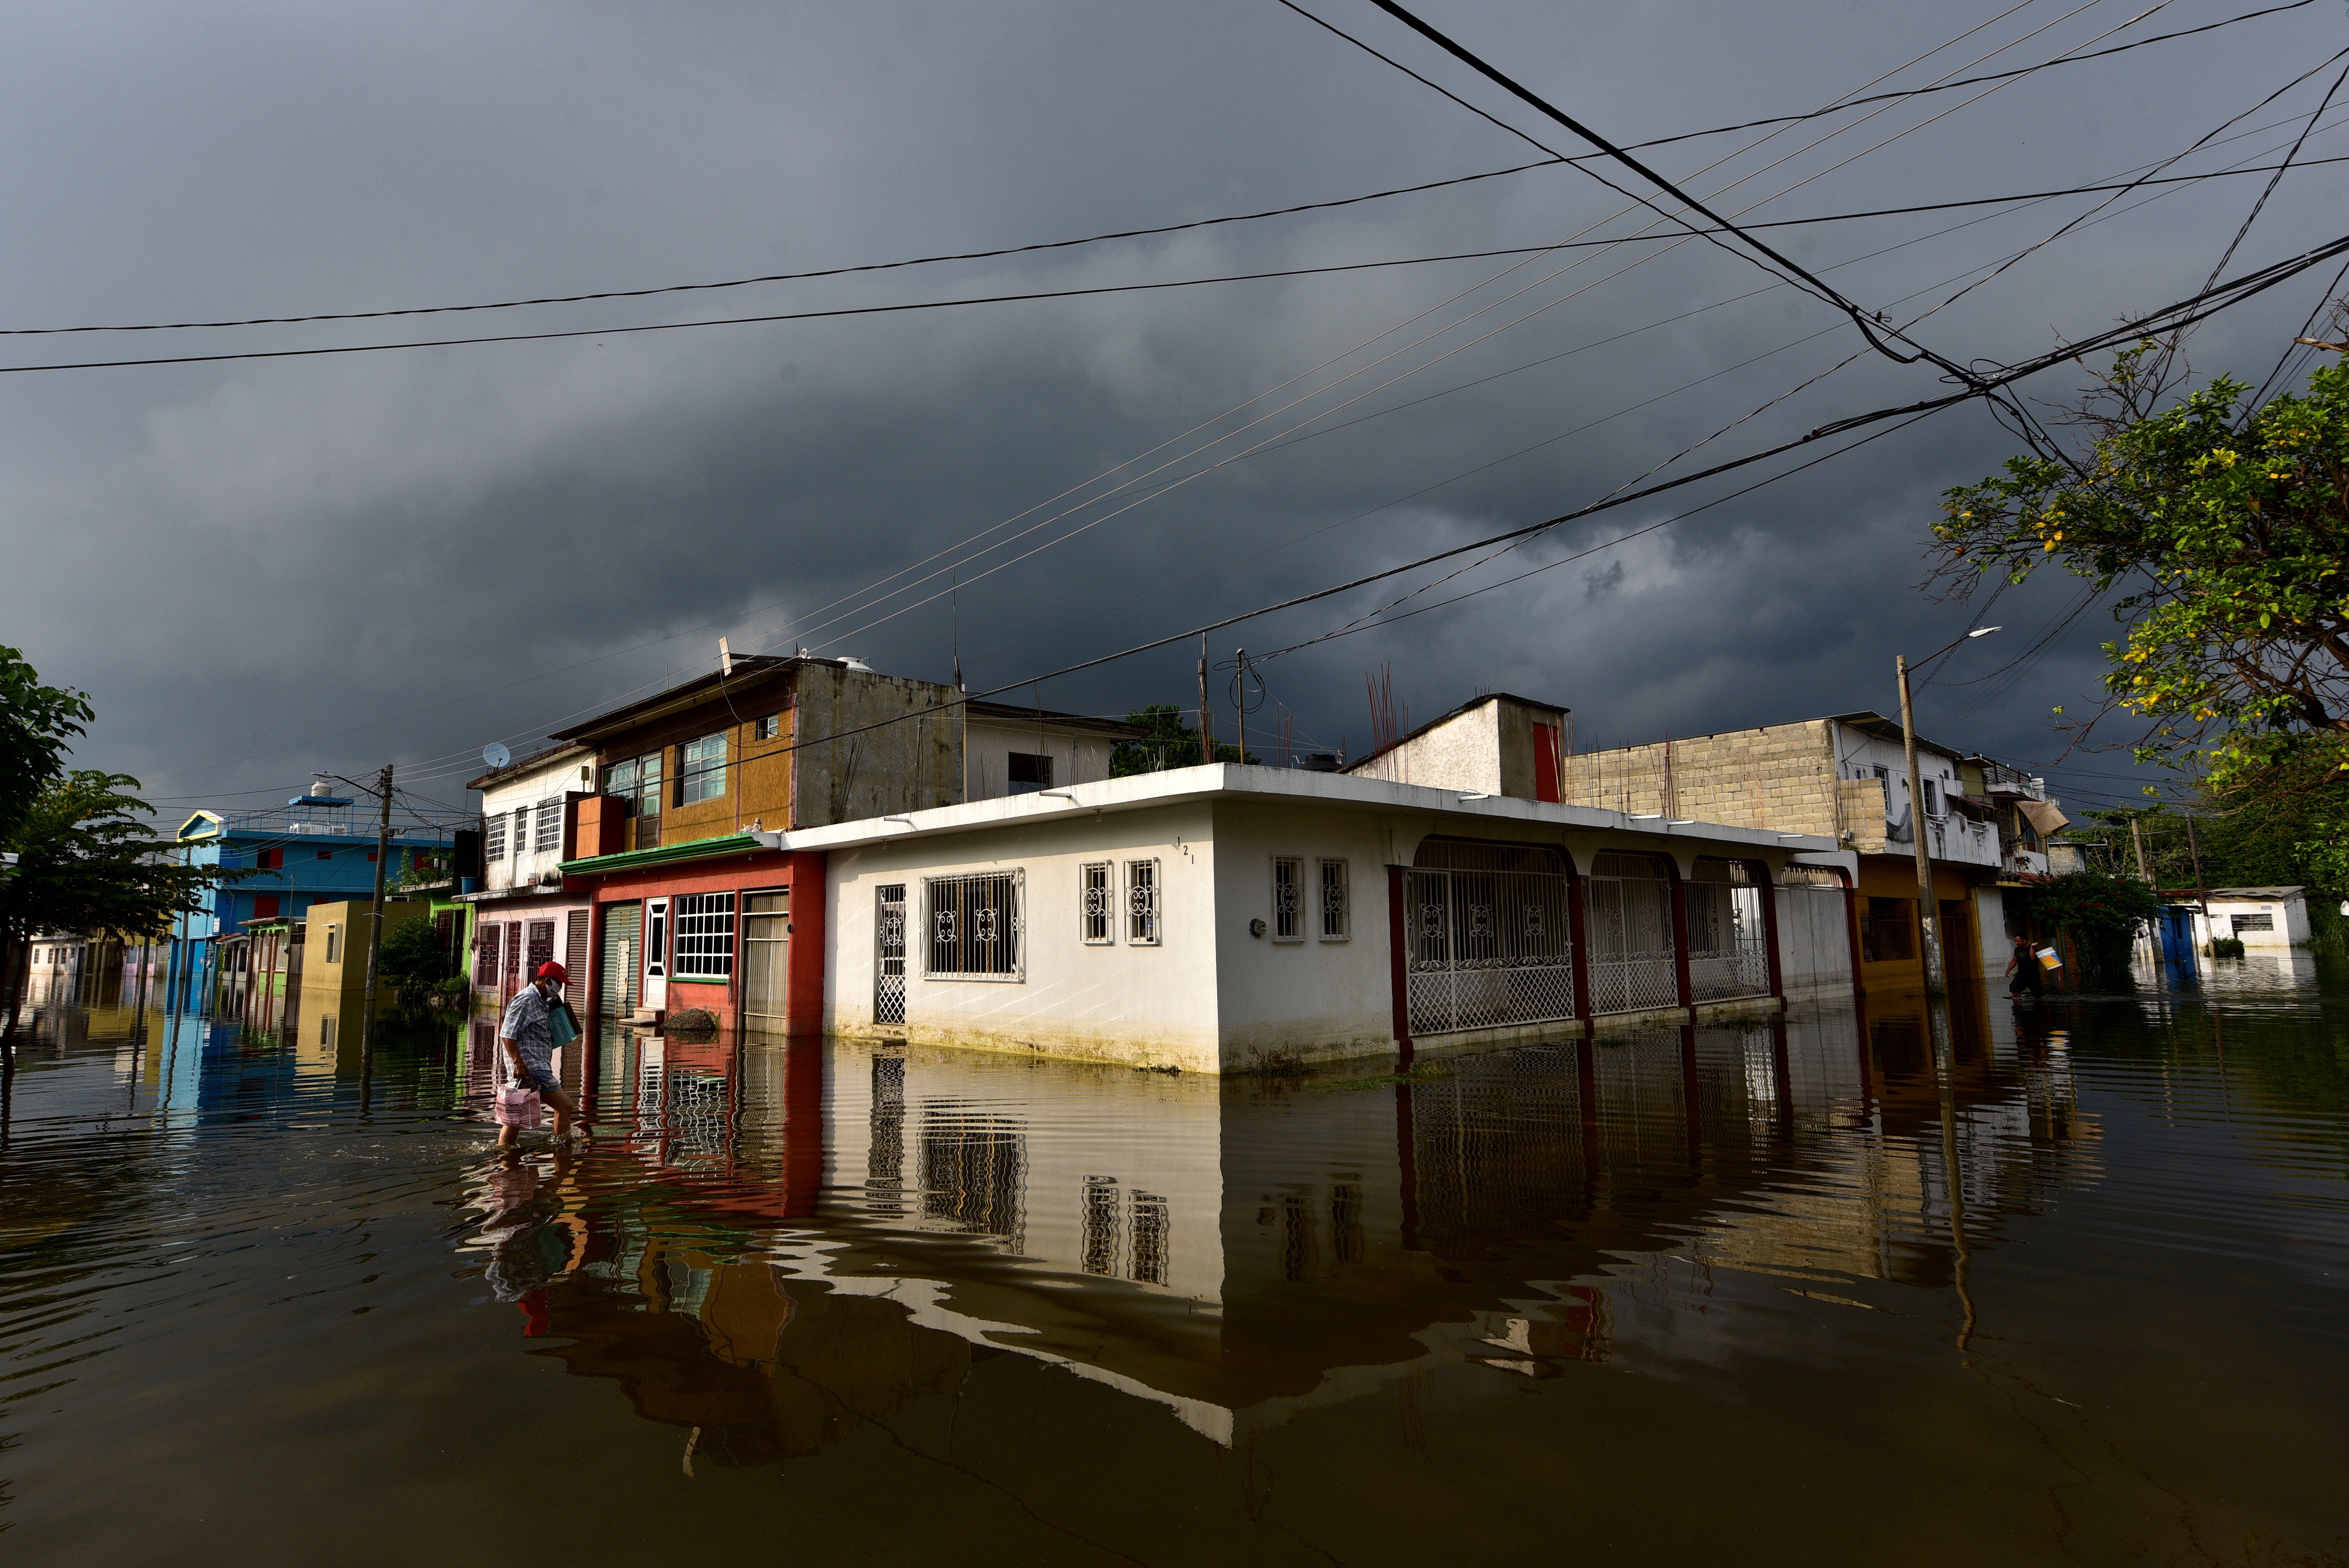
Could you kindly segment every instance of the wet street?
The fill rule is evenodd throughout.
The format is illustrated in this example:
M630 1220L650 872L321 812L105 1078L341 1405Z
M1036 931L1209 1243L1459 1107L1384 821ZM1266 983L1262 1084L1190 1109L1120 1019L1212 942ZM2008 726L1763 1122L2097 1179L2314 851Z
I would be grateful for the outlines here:
M1204 1078L850 1041L797 1043L608 1037L581 1063L594 1136L574 1153L531 1134L517 1163L497 1162L475 1039L428 1026L357 1046L115 1008L45 1008L20 1055L0 1159L0 1560L28 1563L839 1562L1387 1563L1568 1561L1602 1552L1649 1562L2299 1564L2349 1555L2349 974L2300 958L2226 964L2201 991L1956 1003L1942 1052L1918 1001L1446 1057L1394 1078Z

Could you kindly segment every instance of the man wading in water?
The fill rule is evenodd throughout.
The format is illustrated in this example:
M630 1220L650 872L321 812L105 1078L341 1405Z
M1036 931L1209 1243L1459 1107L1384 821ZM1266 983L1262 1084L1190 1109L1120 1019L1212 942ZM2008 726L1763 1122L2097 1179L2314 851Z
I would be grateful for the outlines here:
M550 1017L556 1008L567 1009L557 989L567 981L567 970L551 960L541 966L532 985L518 992L507 1008L500 1027L500 1088L520 1087L534 1090L555 1112L554 1137L559 1141L568 1140L579 1107L563 1088L553 1072ZM518 1143L520 1128L509 1124L501 1129L497 1147L509 1150Z

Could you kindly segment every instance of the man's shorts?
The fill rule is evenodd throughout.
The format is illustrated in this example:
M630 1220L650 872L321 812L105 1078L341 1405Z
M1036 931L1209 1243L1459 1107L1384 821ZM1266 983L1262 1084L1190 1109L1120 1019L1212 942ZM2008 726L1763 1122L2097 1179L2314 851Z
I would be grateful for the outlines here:
M528 1088L543 1096L562 1091L557 1078L550 1073L531 1073L513 1080L508 1086Z

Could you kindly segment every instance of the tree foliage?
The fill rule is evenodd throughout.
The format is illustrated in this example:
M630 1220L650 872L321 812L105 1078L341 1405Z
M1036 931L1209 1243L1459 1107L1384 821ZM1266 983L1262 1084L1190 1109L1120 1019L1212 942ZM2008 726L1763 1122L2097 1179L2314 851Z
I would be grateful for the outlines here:
M2139 758L2207 772L2209 788L2223 800L2251 789L2306 791L2349 777L2349 366L2328 365L2313 375L2304 392L2251 406L2245 384L2224 377L2171 401L2166 350L2144 343L2124 352L2076 413L2092 438L2086 453L2015 457L2001 476L1946 491L1934 579L1961 598L1988 582L2020 583L2053 562L2118 598L2113 609L2126 634L2108 644L2104 701L2073 729L2080 737L2116 714L2139 722L2130 743Z
M180 913L200 911L209 888L233 872L174 864L160 857L161 846L147 819L149 806L131 793L138 780L129 776L75 769L50 782L37 796L10 844L19 857L14 874L0 882L0 935L19 942L42 930L103 931L133 937L158 934Z
M412 918L392 927L383 937L378 958L378 980L390 985L402 1006L422 1005L441 984L456 975L456 965L444 944L441 934L430 918Z
M2140 931L2158 916L2159 906L2152 890L2137 878L2088 871L2055 877L2033 888L2029 895L2032 914L2044 924L2069 934L2093 984L2125 985L2127 980L2131 946Z
M1152 705L1127 713L1126 721L1150 732L1141 738L1118 741L1112 752L1111 776L1114 778L1196 765L1203 761L1199 732L1185 710L1167 705ZM1244 757L1239 747L1229 743L1219 743L1215 759L1220 763L1257 763L1262 759L1252 753Z
M0 645L0 846L14 847L15 837L44 789L61 775L72 738L85 735L84 724L95 717L86 693L42 685L36 672L17 649Z

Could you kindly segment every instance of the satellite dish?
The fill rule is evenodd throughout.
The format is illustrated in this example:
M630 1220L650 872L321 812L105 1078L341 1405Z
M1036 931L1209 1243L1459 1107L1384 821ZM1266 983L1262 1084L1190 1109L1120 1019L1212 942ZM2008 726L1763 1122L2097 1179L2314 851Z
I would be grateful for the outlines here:
M512 758L510 749L503 743L492 742L483 748L482 757L488 767L493 770L502 769L508 765Z

